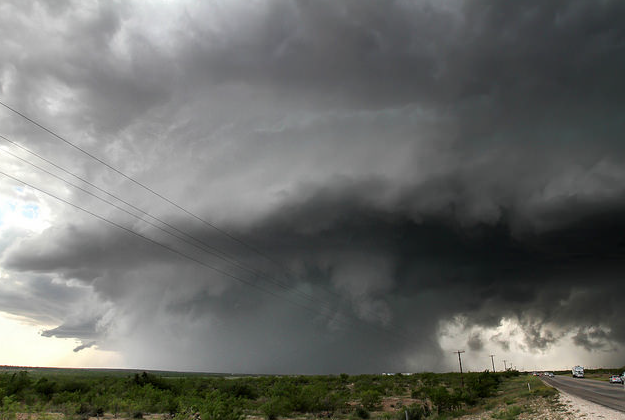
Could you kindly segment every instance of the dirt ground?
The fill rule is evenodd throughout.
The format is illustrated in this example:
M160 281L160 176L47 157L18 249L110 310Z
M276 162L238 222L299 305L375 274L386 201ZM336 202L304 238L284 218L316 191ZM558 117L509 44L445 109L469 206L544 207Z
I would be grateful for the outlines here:
M524 411L514 418L521 420L625 420L625 413L610 409L576 397L561 392L556 398L555 402L545 398L540 398L533 400L525 406L522 407ZM458 417L458 420L490 420L510 407L501 406L489 411L474 415L469 415Z

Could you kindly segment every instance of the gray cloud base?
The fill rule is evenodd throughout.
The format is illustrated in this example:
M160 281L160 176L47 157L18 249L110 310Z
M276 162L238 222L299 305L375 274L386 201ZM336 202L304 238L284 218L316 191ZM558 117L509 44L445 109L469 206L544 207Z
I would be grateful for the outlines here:
M528 351L547 351L568 332L582 349L606 349L625 340L619 312L624 251L624 131L625 7L621 2L343 2L271 1L248 5L188 4L162 9L137 3L51 6L19 3L3 5L0 85L4 99L159 191L253 244L289 269L289 276L256 254L177 214L168 206L7 113L1 116L5 133L158 215L329 306L315 304L292 292L285 299L316 308L312 314L293 303L267 295L58 205L54 226L33 238L15 232L2 238L2 267L31 288L4 282L0 294L5 311L57 326L43 335L82 339L79 351L93 345L122 352L130 364L193 369L293 372L404 370L410 358L415 369L444 368L438 340L439 322L460 316L471 326L496 327L504 317L519 320ZM76 192L68 192L38 173L25 173L30 178L108 216L270 291L283 294L280 287L177 242ZM474 351L487 351L490 343L473 334L466 345ZM409 333L409 339L398 338L396 328ZM59 38L48 37L57 27Z

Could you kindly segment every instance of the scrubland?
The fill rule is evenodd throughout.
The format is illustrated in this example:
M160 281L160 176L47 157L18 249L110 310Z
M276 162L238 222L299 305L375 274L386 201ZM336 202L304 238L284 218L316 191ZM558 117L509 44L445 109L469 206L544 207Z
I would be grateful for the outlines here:
M316 418L357 419L447 419L488 411L492 418L513 419L523 412L528 412L537 400L551 402L557 392L543 384L538 378L522 375L515 371L499 372L468 372L461 377L456 373L438 374L388 375L264 376L229 376L118 371L5 369L0 375L0 420L46 420L69 419L74 420L122 418L126 419L171 420L309 419Z

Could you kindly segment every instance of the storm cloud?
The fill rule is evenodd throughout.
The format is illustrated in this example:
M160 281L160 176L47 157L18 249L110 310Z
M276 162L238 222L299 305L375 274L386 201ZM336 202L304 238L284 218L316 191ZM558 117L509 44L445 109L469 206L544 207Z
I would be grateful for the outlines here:
M619 316L625 250L625 148L623 142L625 106L625 5L618 1L505 2L487 1L277 1L156 4L87 2L8 2L0 6L0 99L189 211L193 217L3 108L2 134L134 205L136 219L1 153L2 170L165 246L159 246L5 177L1 185L0 264L0 310L41 324L44 336L79 340L77 351L91 347L121 353L127 366L243 372L358 372L448 369L454 361L440 339L452 326L466 336L453 345L474 353L519 351L518 355L549 354L569 342L608 363L620 363L612 350L625 341L625 326ZM31 205L39 211L42 226L12 225L8 216ZM5 142L2 147L34 162L35 158Z

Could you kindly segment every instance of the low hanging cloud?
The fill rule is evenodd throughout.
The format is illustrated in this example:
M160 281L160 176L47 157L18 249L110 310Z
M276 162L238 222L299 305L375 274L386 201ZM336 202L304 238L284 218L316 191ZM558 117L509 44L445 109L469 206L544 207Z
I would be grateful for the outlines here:
M625 340L619 300L625 252L625 150L623 145L625 5L618 1L495 2L371 1L275 1L238 4L203 3L151 4L6 2L0 15L0 88L2 99L248 245L242 246L77 152L6 111L2 113L3 133L194 237L185 243L1 154L0 160L8 172L180 252L175 254L27 188L27 201L43 208L49 228L33 231L0 225L0 300L6 313L23 316L42 326L44 336L82 340L76 351L89 347L120 352L129 366L250 372L320 372L446 369L450 365L440 345L441 325L461 318L472 352L522 350L528 354L547 354L564 339L604 355ZM9 180L0 187L1 199L10 204L21 185ZM513 320L519 333L495 332L504 320Z
M90 348L97 344L96 340L88 343L82 344L78 346L73 349L73 352L78 352L85 349Z

